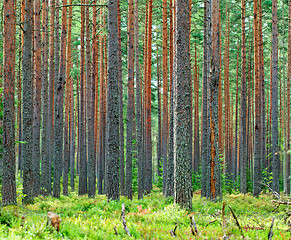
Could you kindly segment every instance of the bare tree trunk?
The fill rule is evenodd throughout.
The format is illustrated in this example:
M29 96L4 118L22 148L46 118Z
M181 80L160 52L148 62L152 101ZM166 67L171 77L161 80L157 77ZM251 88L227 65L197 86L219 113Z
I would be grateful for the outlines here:
M15 14L15 0L10 0L5 2L4 7L4 32L3 30L4 38L3 46L4 50L4 77L3 106L3 158L2 191L2 205L17 205L16 186L16 180L15 173L16 169L15 156L15 118L14 95L15 73L15 35L16 31L15 22L16 17Z

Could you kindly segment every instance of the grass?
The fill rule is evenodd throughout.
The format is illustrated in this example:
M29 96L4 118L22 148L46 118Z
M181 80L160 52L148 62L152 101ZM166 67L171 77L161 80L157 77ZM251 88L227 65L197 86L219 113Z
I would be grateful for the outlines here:
M59 199L37 197L34 204L25 206L21 205L3 207L0 212L0 239L134 239L171 239L170 231L177 225L176 239L216 239L225 236L235 239L243 238L234 220L228 206L232 207L243 229L243 233L246 239L267 239L273 216L275 216L274 233L273 239L291 239L291 235L288 224L284 219L287 206L282 205L273 212L274 206L271 195L265 194L255 199L249 194L244 195L240 194L225 195L221 202L212 202L200 197L200 194L193 194L193 208L192 213L182 209L173 203L173 199L165 199L158 189L155 189L152 194L146 196L141 201L134 198L133 202L122 196L119 202L114 201L108 202L105 195L97 195L95 199L91 199L86 196L79 197L74 192L67 196L63 196ZM62 218L59 234L47 225L47 211L56 212ZM125 204L127 225L132 236L128 237L125 233L120 215L123 201ZM189 214L194 216L199 232L195 237L191 234ZM222 226L222 206L224 201L226 203L225 214L226 227ZM115 235L114 226L119 234Z

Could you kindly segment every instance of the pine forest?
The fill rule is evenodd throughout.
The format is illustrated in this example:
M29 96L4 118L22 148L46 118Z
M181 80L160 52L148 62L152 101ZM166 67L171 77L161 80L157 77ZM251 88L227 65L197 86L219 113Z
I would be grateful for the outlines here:
M290 109L291 55L291 0L196 0L85 0L2 0L0 6L0 239L172 239L291 239Z

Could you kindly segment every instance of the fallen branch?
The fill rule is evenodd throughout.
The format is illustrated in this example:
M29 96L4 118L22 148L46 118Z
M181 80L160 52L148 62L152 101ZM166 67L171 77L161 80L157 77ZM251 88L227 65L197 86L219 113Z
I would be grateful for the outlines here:
M125 217L125 203L123 203L122 206L122 211L121 215L124 228L124 229L128 236L132 236L131 235L128 228L126 224Z
M240 230L243 237L244 238L245 238L243 233L243 229L242 229L236 216L232 208L231 207L230 205L229 208L230 209L233 216L236 221L236 224Z
M268 188L276 198L280 200L281 199L280 194L273 190L270 186L271 185L261 182L260 181L261 184L267 187L268 187Z
M192 236L193 234L194 236L198 234L198 229L196 223L194 219L194 216L193 216L191 217L190 218L190 222Z
M213 223L217 221L217 219L210 221L206 226L206 227ZM221 224L221 223L220 222L220 224Z
M278 204L279 205L291 205L291 202L284 201L274 200L270 200L273 202Z
M118 234L117 229L115 224L114 230L115 232L116 237Z
M170 235L173 237L177 236L176 235L176 233L175 233L178 225L176 223L174 230L170 230Z
M268 240L271 240L273 236L273 229L275 217L273 217L271 227L270 225L270 229L268 235Z

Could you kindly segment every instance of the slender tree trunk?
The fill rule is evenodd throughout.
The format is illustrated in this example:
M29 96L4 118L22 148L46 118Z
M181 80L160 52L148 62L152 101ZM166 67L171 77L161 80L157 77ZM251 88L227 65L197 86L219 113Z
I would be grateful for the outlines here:
M160 60L158 55L157 57L157 82L158 100L158 131L157 150L157 168L158 182L158 186L165 186L163 185L162 184L162 171L161 173L162 165L162 140L161 113L161 89L160 70Z
M42 146L42 154L41 175L40 184L41 194L45 196L49 195L51 181L50 176L50 166L49 151L50 145L49 147L50 140L48 136L50 135L49 131L48 116L48 105L49 100L48 83L48 42L49 38L48 29L48 13L49 9L47 0L43 0L42 5L42 45L43 48L42 53L43 64L42 65L42 104L41 102L42 108L42 143L41 148Z
M120 143L119 147L120 155L120 183L121 195L125 195L124 176L124 132L123 111L123 91L122 70L122 65L121 34L121 16L120 5L120 1L118 0L118 51L118 72L119 92L119 125L120 131L119 129L120 137ZM139 125L137 122L137 126L139 129ZM137 144L139 144L138 141Z
M172 0L170 0L170 40L169 44L170 66L170 103L169 124L169 135L168 152L167 173L167 182L166 193L166 197L173 196L174 196L174 99L173 72L173 68L174 54L173 47L174 31L175 31L174 27L173 16L175 11L173 8L173 4Z
M112 1L108 1L108 60L108 79L107 102L108 100L107 109L107 130L106 135L107 153L106 160L108 165L107 168L107 178L108 184L106 184L107 193L108 199L119 200L119 134L119 108L118 104L119 100L118 81L118 4L117 0Z
M4 5L4 32L3 30L4 38L3 46L4 50L4 71L3 112L3 163L2 186L2 205L16 205L17 203L15 170L16 172L15 153L15 118L14 95L15 73L15 35L16 31L15 22L16 17L15 14L15 0L7 0Z
M238 40L237 47L237 60L236 79L236 99L235 123L235 138L234 147L233 166L233 182L235 182L238 174L239 173L238 170L239 159L238 152L238 130L238 121L239 123L238 116L238 111L239 87L239 53L240 45L239 47L239 42Z
M254 50L255 48L254 55L255 77L255 126L254 151L254 170L253 191L253 195L257 197L260 193L261 189L261 183L260 185L261 177L261 133L261 118L260 113L261 101L260 97L261 93L260 90L259 67L259 35L258 24L259 20L258 11L258 1L254 0Z
M95 101L95 81L92 77L94 73L91 67L91 50L90 35L91 37L90 30L90 18L89 7L86 7L86 73L87 95L87 124L88 148L88 196L92 198L95 197L95 161L94 134L95 136L94 129L94 115L95 105L94 107ZM88 4L88 0L86 3Z
M241 183L240 188L240 192L245 194L247 191L247 143L246 145L247 137L246 125L247 119L246 120L247 112L247 104L246 81L246 41L245 18L246 13L245 15L246 8L245 10L246 5L245 0L242 0L241 5L242 33L241 42L242 42L241 71L241 81L242 79L241 88L241 110L240 115L241 113L240 122L240 134L239 155L239 159L240 181Z
M149 194L152 188L152 151L151 128L151 70L152 48L152 15L153 1L149 0L148 4L148 31L147 54L147 72L145 80L145 90L146 88L145 95L145 147L145 160L146 158L145 167L145 191L148 195Z
M73 65L72 60L72 52L71 48L72 48L71 44L72 20L73 17L72 12L72 6L69 7L68 16L68 25L67 54L67 58L68 60L67 65L66 76L69 83L69 93L68 91L69 99L69 105L70 103L69 110L69 154L70 176L70 182L71 190L74 191L75 189L74 179L75 171L74 172L75 164L75 140L74 142L75 137L74 135L75 133L74 128L75 130L74 117L74 88L73 79L71 75L71 69ZM69 0L69 5L72 5L72 0Z
M65 117L64 140L64 158L63 181L63 193L64 195L68 195L68 182L69 166L74 168L74 163L72 162L71 155L72 147L71 143L73 130L72 120L71 115L72 117L72 103L71 105L72 98L71 96L72 90L71 88L73 87L72 78L70 73L72 65L71 54L71 39L72 17L72 6L70 6L69 9L68 23L67 42L67 55L66 76L65 109ZM74 170L73 172L71 171L72 176L71 177L71 185L73 181L74 182ZM71 5L73 0L69 0L69 5ZM73 176L73 180L72 179Z
M47 195L50 195L52 190L51 188L52 176L52 166L54 147L53 149L54 130L53 126L54 104L54 80L55 56L54 50L55 50L54 40L55 30L55 22L54 22L56 10L55 9L55 0L50 1L50 7L51 11L50 16L50 27L49 48L49 88L48 92L49 96L48 107L48 116L47 120L48 130L48 137L47 135L48 141L48 159L49 164L48 168L47 191Z
M85 146L86 148L85 129L86 131L85 124L85 78L84 80L85 74L84 72L85 68L85 42L84 44L85 38L85 25L85 7L81 5L81 50L80 71L80 110L79 135L80 161L80 166L79 183L79 187L78 191L79 195L83 195L87 193L87 187L86 158L86 153ZM80 4L84 4L84 0L82 0Z
M105 130L105 112L105 103L104 105L105 97L105 92L104 87L105 89L104 72L104 67L103 60L104 62L103 55L103 36L100 36L100 88L100 115L99 136L99 149L98 170L98 192L99 194L103 194L104 188L103 189L104 175L105 154L104 150L105 144L104 146Z
M202 165L201 166L202 170L201 187L201 197L210 197L209 193L210 191L210 167L208 163L209 149L210 144L208 136L209 123L208 112L208 87L210 67L209 63L210 63L209 55L211 39L211 13L210 9L209 2L205 0L204 3L204 50L203 85L203 95L202 99L203 103L202 110L202 126L201 149L201 161Z
M218 120L219 138L219 151L220 157L222 157L224 153L223 148L223 115L222 92L222 71L220 71L219 76L219 80L218 99ZM220 50L221 48L222 42L221 33L222 35L221 26L221 9L219 12L219 23L220 41ZM220 69L222 69L222 55L221 53L219 57L220 59Z
M136 134L137 138L137 150L138 172L138 199L141 199L143 196L143 181L144 167L143 169L144 162L142 142L142 117L141 90L140 76L139 53L139 31L138 8L138 0L135 0L134 13L134 31L135 53L135 69L136 75L135 73L136 83L136 120L137 130ZM121 37L120 40L120 49L119 53L121 58ZM119 87L122 87L121 83ZM121 95L122 97L122 93L121 91ZM121 108L122 110L122 106L121 104ZM122 116L121 113L120 116ZM120 23L119 26L120 28Z
M162 147L163 169L163 191L164 195L166 193L167 181L167 162L168 134L169 130L168 129L168 79L168 46L167 39L168 41L167 26L167 0L163 0L163 13L162 11L163 19L163 67L162 71L163 87L163 118Z
M229 14L226 6L227 20L227 22L225 44L225 78L224 82L225 90L224 88L225 108L225 155L226 175L227 179L230 180L231 176L231 164L232 166L231 159L230 136L230 95L229 91L230 87L229 78L229 31Z
M194 156L194 164L193 169L195 173L198 173L199 169L200 158L199 143L199 76L197 60L197 52L196 41L195 43L195 54L194 73L194 105L195 103L194 110Z
M59 72L56 84L55 85L55 101L54 128L55 132L54 137L54 173L53 196L59 199L60 195L60 180L62 175L63 153L64 146L63 145L63 98L66 75L65 68L66 70L66 37L67 29L66 31L67 23L67 8L62 8L62 26L60 60ZM67 0L63 0L62 3L63 5L67 5ZM57 21L56 26L58 26L58 20ZM58 51L56 49L56 56ZM58 19L58 12L57 14L57 19Z
M272 189L280 194L279 178L280 172L279 158L278 139L278 37L277 14L277 0L273 0L272 3L272 70L273 68L272 75L272 170L273 174Z
M218 197L222 197L220 178L220 164L218 144L218 91L220 66L219 61L219 56L220 52L219 45L219 0L213 0L212 7L212 50L211 69L212 75L211 73L210 88L210 131L211 153L211 159L210 163L211 167L210 175L211 179L210 180L211 194L210 199L217 199Z
M41 44L41 15L40 17L41 11L40 0L35 0L34 3L34 52L35 56L34 57L35 61L34 65L35 75L35 86L34 99L33 122L33 151L32 155L33 165L33 195L37 197L40 193L40 136L41 114L41 82L42 84L41 75L42 75L41 70L42 59L41 58L41 53L42 49Z
M126 196L130 199L132 199L132 159L133 155L132 151L133 147L133 131L134 109L134 34L134 25L133 21L134 16L133 11L134 11L133 0L128 0L128 24L127 28L128 34L128 42L127 46L128 52L128 82L127 86L128 92L127 96L128 100L127 107L127 123L126 130L127 134L126 139L126 182L125 186L126 190Z
M33 84L32 77L33 62L32 57L32 45L33 27L32 23L33 15L33 0L26 0L25 5L24 29L23 54L23 69L22 67L23 75L23 107L22 111L23 121L23 141L27 142L23 146L23 193L25 196L22 203L29 204L33 202L33 186L32 163L32 136L33 130L32 125L33 119L32 96L32 88Z
M260 70L259 68L260 74L259 72L260 81L261 87L260 85L261 91L261 125L262 123L261 130L261 146L262 162L262 166L264 170L267 166L266 157L266 136L265 115L265 96L264 69L264 57L263 52L264 54L263 47L263 43L262 22L262 0L259 0L259 50L259 58Z

